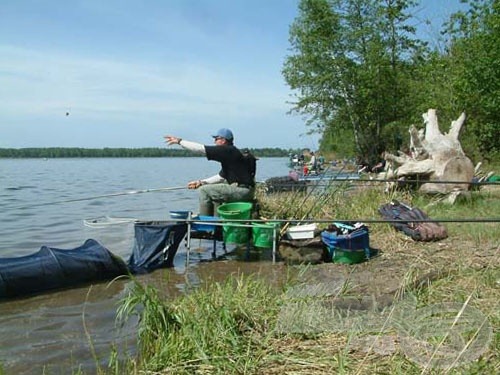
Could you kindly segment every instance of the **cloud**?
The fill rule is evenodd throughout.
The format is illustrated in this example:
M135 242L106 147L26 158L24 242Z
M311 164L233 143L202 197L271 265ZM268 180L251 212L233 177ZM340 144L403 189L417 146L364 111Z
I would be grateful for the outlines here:
M209 66L190 63L186 64L169 63L160 65L73 57L55 53L46 53L12 47L0 46L0 53L4 57L0 63L0 84L3 88L0 92L0 108L4 113L49 112L70 107L84 108L91 112L120 112L127 114L135 112L186 113L217 117L223 109L225 116L243 116L250 112L270 112L278 110L286 111L285 99L286 93L284 86L267 86L262 82L239 80Z
M257 144L263 147L291 144L299 131L290 132L300 122L287 115L289 92L280 73L280 64L285 53L288 18L297 8L285 1L288 12L277 19L267 6L259 10L252 4L228 2L224 4L203 1L195 6L187 2L153 2L147 7L127 3L87 1L62 9L58 2L29 6L21 2L6 8L6 23L0 24L0 81L0 147L34 147L55 145L73 147L140 147L150 145L168 131L189 138L202 141L213 130L223 126L232 128L244 137L249 146ZM277 134L278 139L263 135ZM21 136L24 131L29 137Z

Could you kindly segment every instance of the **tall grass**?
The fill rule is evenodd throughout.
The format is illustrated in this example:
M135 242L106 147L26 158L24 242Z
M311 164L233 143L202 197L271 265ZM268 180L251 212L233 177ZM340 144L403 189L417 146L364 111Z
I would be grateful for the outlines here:
M359 267L366 270L380 262L399 264L403 272L396 298L409 294L414 296L414 308L419 309L445 302L463 304L482 311L493 329L493 337L488 350L472 361L442 368L424 367L410 360L401 348L380 355L381 342L399 342L397 318L405 324L412 324L412 318L398 313L395 304L375 313L380 319L375 326L364 332L354 328L346 331L320 330L312 334L285 332L278 329L289 292L301 278L291 278L284 290L271 285L257 275L249 277L230 275L224 283L207 282L205 286L174 300L165 300L156 289L135 281L130 293L122 302L119 312L120 320L136 314L140 317L138 329L139 357L131 360L124 373L169 374L381 374L495 374L500 372L498 354L500 349L498 291L500 276L498 262L500 235L497 223L448 223L449 238L439 243L415 243L386 224L371 225L370 232L373 243L383 249L382 257ZM347 190L336 187L315 196L297 193L261 197L262 213L269 217L284 218L305 216L341 220L378 217L378 207L394 198L424 209L433 218L497 217L500 206L498 194L473 194L472 199L451 206L439 203L434 199L399 192L387 195L379 188L361 189L354 195ZM318 320L328 323L332 313L320 299L352 298L357 289L347 282L338 293L301 300L305 308L315 306L322 315ZM437 269L439 276L433 282L415 283L421 273ZM451 329L433 338L438 344L445 344L455 332ZM371 340L372 344L358 345L361 339ZM330 264L334 271L341 272L342 266ZM305 271L314 274L316 266L309 266ZM478 332L471 332L467 339L472 340ZM468 343L464 341L462 351L467 351ZM110 370L117 374L116 365ZM351 272L359 270L353 265Z
M498 352L500 341L498 333L494 335L490 350L476 360L456 367L426 370L407 359L402 351L394 351L386 355L379 355L380 345L388 339L397 341L397 331L391 320L391 315L381 312L379 326L385 329L364 331L353 328L344 332L325 331L314 334L286 333L276 330L281 310L286 302L285 295L256 277L240 277L229 277L226 282L210 284L176 300L168 302L160 298L154 290L137 283L121 309L122 314L140 313L141 319L139 326L140 357L128 373L143 374L326 374L336 373L342 374L494 374L498 373ZM490 269L481 271L467 269L461 274L449 276L427 287L407 291L415 294L419 309L437 302L469 300L470 305L479 306L494 328L499 326L498 303L495 288L498 278L498 270ZM358 345L364 336L375 340L373 344ZM445 332L435 336L436 341L444 340L447 336ZM317 318L328 320L328 314Z
M210 373L254 373L260 358L267 351L267 342L274 323L271 317L276 315L276 291L263 281L254 277L246 278L237 276L229 277L225 283L209 283L205 288L201 288L175 301L167 301L159 297L155 289L135 282L130 294L123 302L118 313L121 319L134 313L139 313L141 318L138 332L141 357L141 366L150 371L156 371L162 369L163 373L183 374L202 373L206 371Z

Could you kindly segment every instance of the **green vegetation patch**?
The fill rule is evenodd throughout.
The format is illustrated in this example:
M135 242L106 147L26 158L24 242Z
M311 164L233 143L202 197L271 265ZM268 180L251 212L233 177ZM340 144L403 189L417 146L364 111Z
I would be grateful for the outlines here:
M390 374L448 373L453 374L497 373L499 342L498 325L500 320L497 293L500 277L498 265L498 246L500 235L497 223L446 223L450 237L442 241L430 243L415 242L387 224L371 224L371 244L382 251L380 256L360 265L323 264L288 268L289 276L285 286L273 285L258 274L247 277L230 274L225 282L211 282L175 300L165 300L157 289L135 282L129 296L124 299L119 311L120 319L138 313L139 356L129 360L125 373L198 374L329 374L333 373ZM280 207L282 218L292 214L283 202L301 201L301 215L315 206L322 207L314 216L336 218L377 217L377 207L391 199L398 199L422 208L434 218L494 217L499 210L498 191L473 192L472 199L450 206L437 202L432 198L396 192L386 196L381 189L359 189L354 196L339 188L304 200L304 196L284 194L260 197L263 210L270 215L274 206ZM314 275L310 280L304 281L302 274Z
M164 369L165 373L185 374L202 373L255 373L259 364L269 347L268 342L278 307L277 300L277 291L264 281L256 277L245 278L240 277L229 277L225 283L208 283L205 288L196 289L192 293L173 301L167 301L159 297L158 290L135 282L130 294L123 302L118 314L122 318L136 312L140 314L139 341L141 366L150 371Z

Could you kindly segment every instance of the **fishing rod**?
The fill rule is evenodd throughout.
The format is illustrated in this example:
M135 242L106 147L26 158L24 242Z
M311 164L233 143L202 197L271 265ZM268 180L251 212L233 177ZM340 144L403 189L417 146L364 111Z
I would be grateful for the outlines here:
M36 204L15 208L16 209L25 209L35 207L47 206L51 205L76 202L98 199L105 198L127 195L132 195L145 193L156 192L161 192L178 190L187 189L187 186L178 186L176 187L169 187L149 189L133 190L126 191L107 194L95 196L86 197L56 201Z
M232 224L261 223L265 224L272 222L284 224L299 224L318 223L325 224L337 222L342 223L357 223L357 222L374 224L393 223L496 223L500 222L500 217L494 217L490 218L457 218L453 219L443 218L413 219L378 219L368 218L346 219L331 218L325 219L307 219L303 218L281 219L225 219L221 218L217 220L209 220L210 225L225 225ZM170 220L177 222L187 222L199 224L207 224L207 221L191 218L193 219L180 219Z
M352 182L368 183L381 182L404 183L416 183L451 184L463 184L476 186L481 185L500 185L500 182L496 181L488 182L478 182L472 181L468 182L464 181L435 181L412 179L405 180L383 179L371 179L349 178L349 177L338 179L335 178L335 175L330 175L326 177L322 177L318 175L316 180L306 178L298 181L302 182L306 182L312 185L329 186L333 182L341 182L345 181ZM286 187L301 187L295 183L294 183L283 182L276 185ZM264 181L259 183L265 185L267 181Z
M405 183L409 182L414 183L420 183L425 184L423 183L446 184L459 184L482 185L500 185L500 182L494 181L488 182L490 181L485 181L481 182L477 181L454 181L452 180L434 181L422 179L406 179L402 180L392 179L381 179L375 178L371 179L351 178L348 177L344 179L348 181L371 182L382 182Z

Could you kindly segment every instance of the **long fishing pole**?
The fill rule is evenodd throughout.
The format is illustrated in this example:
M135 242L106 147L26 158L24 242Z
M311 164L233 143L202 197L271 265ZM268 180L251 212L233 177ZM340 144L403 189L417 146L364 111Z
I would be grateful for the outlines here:
M476 182L454 181L438 181L418 180L414 179L408 180L380 179L365 179L344 177L340 179L336 179L334 175L330 175L322 178L319 177L315 179L306 179L299 180L310 184L310 186L314 185L325 186L329 186L331 183L331 181L336 182L343 182L343 181L355 183L373 183L380 182L403 183L416 183L449 184L461 184L475 186L489 185L496 186L500 186L500 182L496 181L488 182ZM280 187L293 187L297 185L294 183L290 183L284 182L279 184ZM265 180L264 182L259 182L264 185L266 184Z
M261 223L265 224L271 221L277 223L298 225L297 224L313 223L330 224L334 222L347 223L354 223L358 222L375 224L392 223L500 223L500 217L482 218L456 218L452 219L448 218L409 219L385 219L363 218L336 218L332 217L325 219L310 219L300 218L278 219L230 219L230 223L240 224L244 226L250 221L253 223ZM199 224L207 224L207 221L192 219L176 219L177 222L188 222ZM217 220L210 220L210 225L227 225L228 219L221 219ZM252 224L248 224L248 226L252 226Z
M176 190L187 189L187 186L178 186L176 187L169 187L149 189L133 190L120 192L101 195L71 199L42 203L25 206L16 208L17 209L24 209L28 208L45 206L58 204L84 201L97 199L128 195L140 194L144 193L157 192L171 191Z
M500 182L496 181L466 181L442 180L433 181L435 180L413 179L405 179L401 180L395 179L384 179L380 178L380 179L375 178L373 179L358 179L358 181L363 182L383 182L404 183L408 182L413 183L419 183L426 184L424 183L443 184L462 184L475 186L482 185L500 185Z

